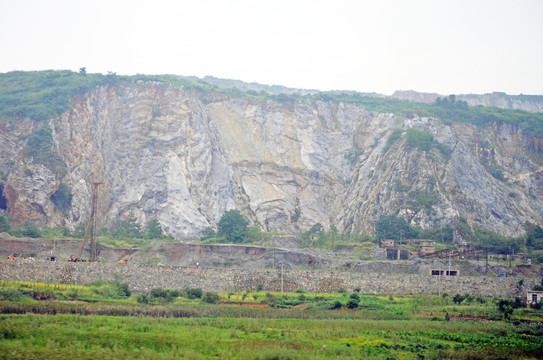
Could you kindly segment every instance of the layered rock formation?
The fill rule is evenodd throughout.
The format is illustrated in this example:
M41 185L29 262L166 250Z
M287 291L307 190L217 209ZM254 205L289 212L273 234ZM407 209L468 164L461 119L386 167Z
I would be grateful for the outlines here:
M465 101L471 106L493 106L506 109L518 110L522 110L534 113L543 113L543 96L539 95L508 95L502 92L495 92L480 95L478 94L458 94L455 99ZM445 96L435 93L424 93L411 90L405 91L397 91L392 95L390 97L401 100L425 103L432 103L439 97L443 98Z
M249 217L253 224L265 230L290 234L301 233L317 222L327 227L334 224L342 231L371 231L380 214L398 213L413 224L424 228L452 224L462 217L471 225L487 228L506 235L521 235L526 221L543 224L543 165L534 140L515 127L495 125L481 128L465 124L446 124L430 118L398 118L391 114L369 112L359 106L317 101L279 102L211 95L202 100L191 91L158 83L140 82L133 85L99 87L83 97L73 97L70 110L45 124L52 129L55 145L66 166L65 174L36 163L25 154L25 137L41 125L26 121L3 122L0 128L0 165L6 210L15 224L30 220L42 225L75 227L89 219L93 182L100 182L98 221L101 228L132 214L143 224L156 217L166 231L180 238L196 237L207 226L214 226L226 210L236 208ZM394 142L387 141L394 128L403 129L416 128L432 133L442 147L423 151L407 146L404 133ZM67 184L73 195L70 208L63 211L54 207L51 198L62 182Z

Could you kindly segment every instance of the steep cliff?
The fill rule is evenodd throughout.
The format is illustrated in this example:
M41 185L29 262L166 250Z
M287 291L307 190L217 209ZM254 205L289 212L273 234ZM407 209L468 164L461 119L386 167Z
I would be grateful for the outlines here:
M89 219L92 182L99 182L98 226L111 226L113 222L132 214L143 224L156 217L167 232L181 238L197 237L205 227L215 225L226 209L238 208L262 229L282 233L301 233L318 222L327 227L335 223L341 231L371 231L380 214L400 214L412 224L427 228L465 221L469 225L490 229L505 235L520 235L526 222L543 224L543 169L538 141L513 125L492 124L482 127L459 123L445 123L435 119L415 116L402 117L369 111L360 106L334 102L308 100L279 102L248 97L234 98L216 93L203 97L188 89L154 82L137 82L98 87L82 96L72 97L69 110L51 120L41 123L28 120L2 121L0 125L0 166L6 209L0 211L8 214L15 224L30 220L42 225L75 227ZM64 170L29 156L25 138L43 124L50 128L55 148L63 162ZM433 135L434 141L429 148L421 148L408 142L406 130L414 128ZM62 183L68 185L72 195L70 206L60 210L51 199Z

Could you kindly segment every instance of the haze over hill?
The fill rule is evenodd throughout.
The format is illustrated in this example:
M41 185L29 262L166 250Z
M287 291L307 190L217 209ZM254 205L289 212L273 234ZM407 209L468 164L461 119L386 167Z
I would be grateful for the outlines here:
M198 237L205 227L214 227L225 210L238 209L263 230L288 234L301 234L318 222L328 228L334 225L342 232L372 232L379 216L394 214L423 229L452 225L456 241L464 242L477 227L508 235L522 235L527 223L543 224L543 115L516 110L468 106L459 96L428 104L402 101L369 93L301 91L212 78L200 79L171 76L141 76L127 77L68 72L2 73L1 77L0 168L3 212L16 224L31 221L39 225L75 227L87 221L90 210L92 181L102 180L98 218L101 226L110 227L118 220L133 215L143 225L156 218L166 231L180 238ZM496 104L516 108L535 106L539 97L510 97L500 95ZM68 192L70 201L58 205L59 191ZM426 96L410 93L410 100L428 101ZM409 97L398 92L393 97Z

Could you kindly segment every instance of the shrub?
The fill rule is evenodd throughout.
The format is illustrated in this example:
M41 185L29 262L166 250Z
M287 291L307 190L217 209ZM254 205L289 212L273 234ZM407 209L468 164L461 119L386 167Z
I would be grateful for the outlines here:
M23 294L32 298L36 300L53 300L57 299L55 294L52 290L48 289L36 290L37 289L32 289L30 290L23 290Z
M275 295L274 297L271 293L267 292L265 296L264 302L270 304L270 303L274 303L276 300Z
M409 128L406 133L406 145L411 148L416 148L423 151L428 151L432 148L433 140L433 136L430 132L423 130L413 128Z
M72 196L71 192L69 188L65 183L61 182L58 189L55 193L51 195L51 200L55 206L55 208L64 211L68 209L71 204Z
M136 297L136 299L137 303L144 304L149 304L150 302L150 300L148 294L142 293L144 294L138 294Z
M117 283L114 285L116 285L118 292L119 295L123 297L129 297L132 295L132 291L130 290L129 285L128 283Z
M351 299L346 303L347 308L352 309L354 309L358 307L359 305L359 300L355 299Z
M55 148L51 129L44 125L29 136L27 143L27 153L29 157L33 158L34 163L38 163L47 167L58 175L62 176L66 174L66 167L62 159Z
M521 297L515 297L512 306L514 309L521 308L525 308L527 306L523 301Z
M520 306L516 301L509 299L500 299L497 304L498 308L499 311L503 313L504 319L510 319L510 317L517 306L521 307Z
M512 306L507 305L505 306L504 306L502 311L505 319L509 319L513 312L514 311Z
M415 212L421 209L421 208L426 210L426 212L431 212L432 206L438 202L438 198L434 195L429 193L428 191L415 189L408 192L406 202Z
M455 296L454 294L453 301L454 303L459 304L464 300L464 297L462 295L458 294L456 294Z
M27 224L23 226L21 230L21 235L25 237L34 238L40 238L42 235L40 229L36 226L32 224Z
M197 299L202 298L203 294L203 293L202 289L196 288L187 288L183 291L185 292L185 297L187 297L189 299Z
M336 300L336 301L331 304L330 308L331 310L340 309L342 307L342 303L341 302Z
M200 239L203 240L209 239L217 237L217 233L210 227L206 227L202 232Z
M452 154L452 149L448 146L439 142L440 141L434 141L434 145L439 154L444 158L448 160L449 159L451 158Z
M137 238L141 239L144 235L141 230L141 227L137 220L131 211L125 221L118 220L114 223L112 231L114 238Z
M213 292L207 292L203 295L202 300L203 302L211 304L217 304L220 300L220 298L218 294Z
M7 288L8 289L0 289L0 300L7 301L17 301L24 297L25 296L20 290Z
M383 154L386 154L388 151L401 136L403 132L403 130L398 128L394 128L387 139L387 141L385 145L382 150Z
M162 302L170 303L171 302L176 298L180 296L180 291L160 288L156 288L151 290L150 294L151 298L154 298L161 301Z
M126 298L131 296L132 292L129 287L128 283L122 283L118 280L112 281L97 280L90 284L93 292L105 298L119 299Z

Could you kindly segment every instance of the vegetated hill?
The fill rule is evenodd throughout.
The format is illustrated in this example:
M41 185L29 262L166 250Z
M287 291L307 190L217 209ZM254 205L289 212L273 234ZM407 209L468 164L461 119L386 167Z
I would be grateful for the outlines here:
M462 240L468 229L484 228L506 235L522 235L527 223L543 224L543 115L517 110L470 106L452 96L429 104L409 102L349 92L271 95L264 92L219 89L206 81L170 75L125 77L114 74L100 75L61 71L0 74L0 188L5 209L0 209L14 224L30 221L41 225L74 227L89 220L92 181L101 181L98 215L99 226L111 227L116 220L134 216L143 224L157 218L165 231L182 238L198 236L205 227L214 226L227 209L237 208L263 230L281 233L302 233L318 222L328 228L334 224L342 232L373 232L375 223L381 214L395 214L422 228L453 226L457 242Z

